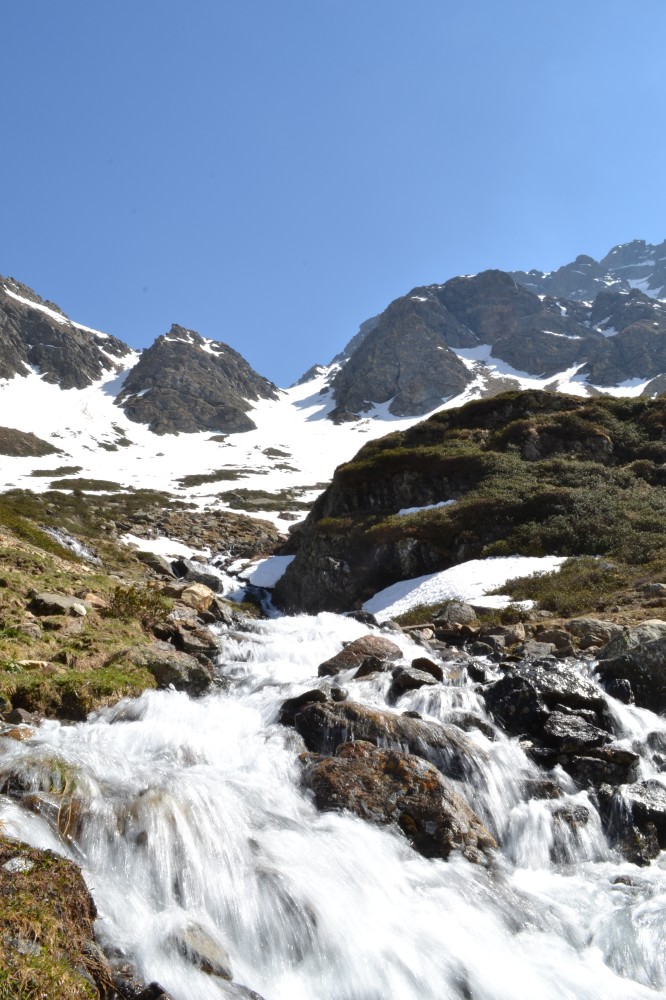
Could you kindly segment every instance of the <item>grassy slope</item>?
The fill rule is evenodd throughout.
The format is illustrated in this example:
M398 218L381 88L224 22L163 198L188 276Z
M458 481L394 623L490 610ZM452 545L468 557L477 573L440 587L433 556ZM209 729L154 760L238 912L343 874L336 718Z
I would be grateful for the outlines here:
M666 575L666 402L601 398L585 400L537 391L505 394L438 414L408 430L368 443L351 462L339 468L328 497L323 497L311 528L314 535L326 536L345 558L368 563L380 546L393 547L406 539L416 540L433 552L440 569L471 558L512 554L600 555L615 565L612 574L590 564L585 571L587 582L567 608L550 594L551 609L565 614L593 610L600 584L606 594L626 586L637 577L656 579ZM412 490L408 506L455 498L455 505L405 516L396 516L396 483ZM513 596L528 596L526 583Z

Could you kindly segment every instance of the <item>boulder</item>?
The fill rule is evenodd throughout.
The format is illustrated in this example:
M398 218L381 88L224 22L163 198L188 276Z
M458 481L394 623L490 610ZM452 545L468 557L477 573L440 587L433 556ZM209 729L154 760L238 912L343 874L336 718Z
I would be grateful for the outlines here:
M591 618L577 618L569 620L566 624L567 631L578 638L578 645L581 650L594 646L603 646L619 635L624 631L623 627L612 622Z
M308 703L294 714L294 726L303 738L308 749L319 754L333 754L339 745L350 740L363 740L379 746L403 750L427 760L453 779L463 779L477 772L479 759L485 759L486 754L456 725L444 725L347 701L336 703L329 701L324 703Z
M192 583L185 587L179 594L179 600L183 603L201 612L209 610L215 598L213 590L201 583Z
M431 673L409 667L396 667L393 672L393 679L389 694L389 699L395 699L405 691L418 689L427 685L434 685L438 683Z
M444 672L441 666L427 657L417 657L412 661L411 666L414 670L425 672L430 674L435 680L440 681L444 680Z
M611 738L608 733L577 715L553 711L548 718L543 728L543 740L563 753L583 753L587 750L601 746L609 742Z
M616 678L627 679L630 683L638 706L660 713L666 712L666 622L657 619L645 621L628 629L608 642L600 651L598 669L604 683Z
M173 579L174 574L171 563L167 558L156 553L145 551L140 551L136 553L138 559L158 576L168 579Z
M113 656L109 663L128 662L145 668L151 673L161 689L173 686L177 690L186 691L192 694L201 694L209 688L213 680L214 675L211 667L201 663L194 657L184 652L177 650L167 642L156 640L148 645L133 647Z
M368 656L373 656L379 660L392 662L401 658L403 654L399 646L390 640L380 636L370 634L351 641L341 651L320 665L318 671L319 676L332 676L354 667L359 667Z
M314 754L300 755L304 770L304 784L313 791L317 807L323 810L347 810L370 822L381 825L395 823L406 835L414 848L426 857L446 858L457 849L469 860L477 863L485 861L488 852L497 846L495 840L466 802L434 766L419 757L401 751L382 749L364 741L347 742L339 748L335 757L324 757Z
M67 616L84 617L93 608L82 599L53 592L41 592L33 594L29 607L30 612L42 616Z
M226 980L231 980L233 975L229 954L223 946L204 928L199 924L192 923L183 929L171 935L167 943L181 954L185 959L205 973Z
M323 702L327 701L327 697L324 691L317 689L312 689L285 700L282 704L278 717L278 722L284 725L293 725L295 715L303 706L312 702Z
M463 625L472 623L477 620L476 612L472 606L462 601L449 601L438 609L434 614L433 619L435 626L443 628L453 625Z
M222 582L219 576L209 571L205 565L188 559L180 559L171 564L176 577L184 578L189 582L202 584L216 593L220 591Z

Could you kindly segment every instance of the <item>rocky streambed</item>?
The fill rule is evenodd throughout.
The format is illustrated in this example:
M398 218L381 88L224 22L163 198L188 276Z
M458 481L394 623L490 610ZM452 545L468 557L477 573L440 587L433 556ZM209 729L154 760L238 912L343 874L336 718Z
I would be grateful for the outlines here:
M666 623L651 621L630 629L594 619L481 626L449 607L433 622L407 631L329 614L258 621L231 613L206 585L185 580L171 586L174 603L151 644L122 654L147 668L160 688L107 708L78 724L18 717L4 723L0 741L0 819L6 834L79 863L97 907L94 950L98 965L84 976L90 996L199 998L242 997L372 1000L382 997L523 1000L527 995L632 998L664 995L666 970L660 946L666 923L666 786L662 780L666 749L666 723L648 707L661 697ZM13 949L26 936L8 932L3 947ZM27 938L37 950L44 946L34 927Z

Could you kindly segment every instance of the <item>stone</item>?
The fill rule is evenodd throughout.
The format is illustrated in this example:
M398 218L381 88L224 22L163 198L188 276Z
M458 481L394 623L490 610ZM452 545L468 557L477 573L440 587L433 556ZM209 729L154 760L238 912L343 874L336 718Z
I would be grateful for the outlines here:
M383 660L376 656L367 656L363 661L354 675L354 679L361 679L376 673L388 672L391 668L391 662Z
M473 607L465 602L457 601L449 601L438 609L433 616L433 623L436 627L443 628L453 625L463 625L472 623L477 620L477 615Z
M645 621L628 629L605 645L599 652L598 672L605 683L614 678L626 679L630 683L638 706L659 713L666 712L666 622L657 619Z
M308 703L295 713L294 726L303 738L308 749L319 754L333 754L339 745L353 739L366 741L383 747L403 750L430 761L447 776L455 780L478 774L479 763L487 761L487 755L457 726L449 724L445 725L362 705L355 702L342 702Z
M570 619L566 624L567 631L579 639L579 648L583 650L595 646L603 646L624 632L623 627L612 622L587 617L583 618Z
M325 692L319 689L313 689L285 700L282 704L278 716L278 722L284 725L293 725L295 714L305 705L312 702L325 702L327 699Z
M542 730L544 742L565 753L581 753L609 742L611 738L607 732L593 725L576 715L553 711L548 718Z
M200 924L191 923L186 928L171 935L170 944L188 961L206 974L226 980L232 980L233 974L229 954L215 938L204 928Z
M184 577L188 582L199 583L207 587L215 593L220 591L222 582L220 577L214 573L209 571L206 566L187 559L180 559L171 564L176 577Z
M136 555L138 559L158 576L167 579L173 579L175 575L173 571L171 562L165 557L157 553L146 551L138 551Z
M79 617L83 617L93 608L81 599L53 592L41 592L34 594L29 605L29 610L40 616L63 615L71 615Z
M482 864L497 845L495 840L463 798L435 767L421 758L401 751L379 748L365 741L347 742L338 749L335 757L324 757L314 754L301 754L304 773L304 783L314 793L316 806L323 810L347 810L370 822L381 825L395 823L406 835L414 848L426 857L447 858L454 851L459 851L470 861Z
M199 611L208 611L215 598L215 594L210 588L200 583L193 583L184 588L180 593L179 599L183 603Z
M370 634L359 638L350 642L338 653L320 665L318 669L319 676L333 676L351 668L360 666L367 656L372 656L382 661L394 662L402 657L402 652L399 646L390 640L380 636Z
M156 640L148 645L132 647L112 657L108 662L114 664L124 661L147 669L154 677L161 689L172 686L177 690L181 690L193 694L201 694L211 686L214 678L212 668L203 664L189 654L177 650L167 642Z
M434 685L438 683L431 673L415 669L412 667L399 667L393 670L393 679L389 694L389 698L395 698L405 691L410 690L415 690L427 685Z

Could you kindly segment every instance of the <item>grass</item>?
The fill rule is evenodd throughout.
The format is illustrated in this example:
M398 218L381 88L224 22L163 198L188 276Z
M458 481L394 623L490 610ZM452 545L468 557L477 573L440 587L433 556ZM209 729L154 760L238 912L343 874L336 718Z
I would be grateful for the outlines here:
M440 413L408 429L367 443L351 462L338 467L331 487L317 502L299 538L299 553L289 572L297 574L300 560L321 560L323 553L352 567L356 590L346 594L349 601L359 600L397 580L443 569L471 559L509 555L603 556L621 566L647 569L657 553L666 549L666 400L583 398L531 391L506 393ZM403 507L424 506L448 499L457 501L451 506L399 516L394 512ZM570 596L569 607L592 604L591 596ZM409 571L400 553L407 546L410 552Z
M92 491L117 492L123 489L122 485L114 481L91 479L93 478L78 477L80 478L65 478L53 481L50 485L51 489L57 490L61 489L87 491Z
M83 470L81 466L61 466L54 469L44 469L31 471L30 475L33 477L51 478L55 476L60 476L73 475Z
M95 909L77 866L48 852L38 851L23 844L0 837L0 995L0 1000L41 1000L46 997L62 1000L93 1000L101 995L90 980L89 975L101 984L103 971L90 956L85 945L94 938L93 925ZM1 865L17 857L32 866L28 872L7 872Z

